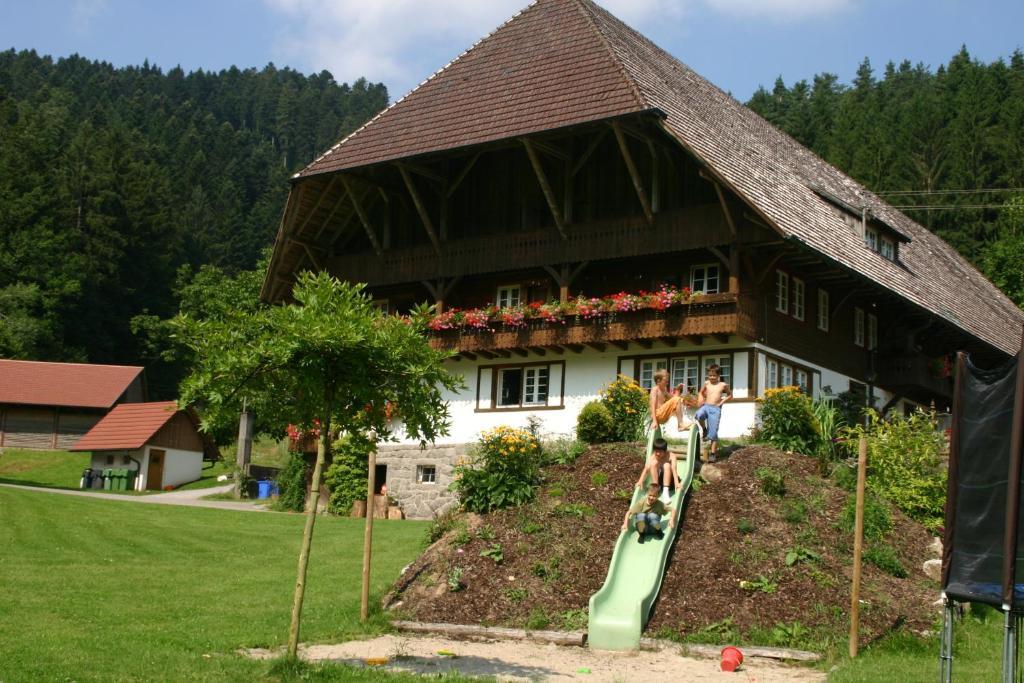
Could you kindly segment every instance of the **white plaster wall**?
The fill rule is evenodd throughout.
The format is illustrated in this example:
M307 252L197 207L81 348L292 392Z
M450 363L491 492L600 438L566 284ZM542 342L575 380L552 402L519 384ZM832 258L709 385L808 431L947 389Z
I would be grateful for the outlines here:
M92 452L91 457L90 467L98 473L107 468L126 469L135 470L137 466L136 461L144 466L144 454L142 449L131 450L127 450L108 452ZM113 464L107 464L107 456L113 456ZM130 459L125 461L125 454L134 459L135 463ZM139 477L136 475L136 488L137 490Z
M146 479L148 475L149 455L151 450L161 450L165 453L161 487L176 486L197 480L201 477L202 467L202 452L146 446L142 472L142 476L138 478L137 490L145 490L148 485Z

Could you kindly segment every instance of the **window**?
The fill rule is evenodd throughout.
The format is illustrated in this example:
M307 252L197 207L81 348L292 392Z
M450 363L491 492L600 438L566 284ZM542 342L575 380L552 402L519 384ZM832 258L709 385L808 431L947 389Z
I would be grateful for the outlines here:
M417 465L417 482L423 484L436 484L436 466L432 465Z
M676 358L672 359L671 386L674 387L681 383L685 385L685 390L689 393L694 394L698 391L702 384L702 379L699 370L699 359L695 356L690 357Z
M500 286L497 291L496 302L498 308L507 308L519 306L521 302L521 287L518 285Z
M767 365L766 388L777 388L779 385L778 380L779 370L779 366L778 362L772 359L767 359Z
M654 385L653 377L656 371L662 369L667 369L668 365L667 359L649 359L640 361L639 379L639 383L642 388L649 391Z
M826 290L818 289L817 325L817 329L828 332L829 328L829 294Z
M510 407L546 405L548 400L549 366L530 366L523 368L503 368L498 371L497 407Z
M780 384L782 386L793 386L793 368L788 365L781 365L780 368L781 373Z
M374 299L371 303L372 306L380 311L386 315L389 313L389 303L388 299Z
M792 312L795 319L803 321L805 318L805 284L803 280L794 277L792 281L793 289L793 307Z
M776 271L776 283L775 310L784 313L789 313L789 278L788 274L782 271Z
M112 454L108 454L105 458L105 464L109 466L113 466L114 464L114 457Z
M873 350L877 349L878 343L878 320L876 315L872 314L868 314L867 319L867 350Z
M854 308L854 344L861 347L865 346L865 313L863 309L859 308Z
M693 266L691 270L690 287L692 292L698 293L710 294L719 292L720 274L719 266L716 264L703 264Z
M708 367L712 364L718 364L720 367L719 371L721 381L731 386L731 363L732 359L731 355L722 355L718 356L703 356L703 370L704 374L699 385L703 386L703 380L706 379Z
M879 244L880 236L877 229L868 227L865 230L864 240L867 247L874 251L879 251Z
M889 260L895 260L895 243L892 239L885 237L881 237L881 243L880 252L882 256Z
M795 370L796 385L800 388L802 392L809 395L810 394L809 375L807 371L800 369Z

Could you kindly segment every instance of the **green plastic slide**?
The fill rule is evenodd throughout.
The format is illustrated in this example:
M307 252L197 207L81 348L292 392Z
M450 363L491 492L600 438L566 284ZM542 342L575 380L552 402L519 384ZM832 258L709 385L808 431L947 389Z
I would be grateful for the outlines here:
M588 638L589 647L606 650L632 650L638 648L642 631L647 621L651 607L659 592L668 555L681 523L680 506L691 484L700 450L700 434L695 424L689 431L685 458L678 458L677 467L681 483L671 500L676 522L672 529L666 528L662 540L649 535L643 544L639 543L636 531L632 527L620 533L611 560L606 580L601 589L590 598ZM645 461L650 457L653 442L661 430L655 430L648 437ZM645 489L634 491L631 505L646 495Z

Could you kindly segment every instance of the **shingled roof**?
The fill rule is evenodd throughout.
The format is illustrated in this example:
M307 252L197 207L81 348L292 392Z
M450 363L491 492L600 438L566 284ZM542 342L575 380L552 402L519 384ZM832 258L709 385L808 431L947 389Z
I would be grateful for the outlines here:
M654 110L663 115L662 127L788 240L806 245L826 258L876 282L913 303L1010 355L1017 350L1024 313L950 246L776 128L590 0L537 0L297 174L302 177L467 146L628 114ZM863 208L910 241L901 246L899 263L870 250L819 193L821 189L851 206Z
M116 402L143 371L143 367L26 361L2 359L0 363L0 403L11 404L55 406L108 409Z
M171 401L127 404L120 404L104 417L69 450L78 451L130 450L140 448L144 445L179 412L176 402Z

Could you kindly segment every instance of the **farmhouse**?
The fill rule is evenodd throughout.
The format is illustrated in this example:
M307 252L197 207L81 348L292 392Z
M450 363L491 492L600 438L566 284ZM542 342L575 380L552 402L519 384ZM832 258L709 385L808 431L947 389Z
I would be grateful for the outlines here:
M261 295L269 301L287 300L297 271L326 270L346 280L366 283L375 302L388 312L405 313L424 300L436 306L431 343L453 352L449 368L465 380L466 390L449 397L453 421L451 438L430 452L402 446L379 456L388 467L387 486L413 516L428 515L444 503L451 464L483 429L539 418L545 432L571 432L579 409L620 373L649 388L656 369L668 368L672 383L697 388L711 363L719 365L736 398L725 406L720 433L739 437L756 423L756 398L768 388L796 384L815 396L851 391L887 412L934 401L946 406L951 388L943 366L948 354L964 348L983 362L994 362L1016 351L1022 312L947 244L778 130L590 0L537 0L295 175Z
M35 449L65 449L73 444L118 403L144 401L146 393L142 367L6 360L0 360L0 447L13 447Z
M174 401L121 404L117 406L76 443L70 450L92 452L91 469L98 471L106 469L129 469L128 477L134 490L160 490L200 479L205 448L196 416L190 411L180 411Z

